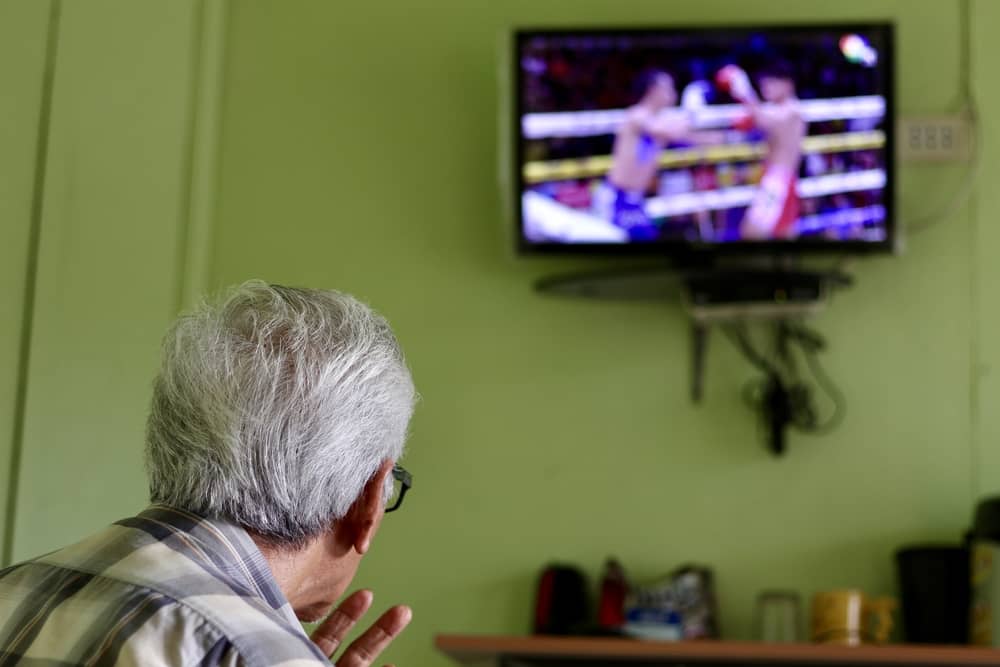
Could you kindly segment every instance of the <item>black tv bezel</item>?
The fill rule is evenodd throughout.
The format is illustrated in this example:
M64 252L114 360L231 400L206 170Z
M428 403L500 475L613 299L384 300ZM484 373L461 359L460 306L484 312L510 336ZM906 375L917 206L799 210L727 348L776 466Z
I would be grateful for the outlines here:
M515 223L515 247L518 255L633 256L663 256L673 258L691 256L737 256L811 254L886 254L894 252L898 246L897 229L895 136L896 122L895 22L886 19L861 22L849 22L777 24L678 25L667 27L596 27L514 28L511 32L511 57L513 100L511 112L513 151L511 193ZM886 239L878 242L858 241L828 241L809 239L789 241L710 243L694 243L682 241L647 243L532 243L525 238L522 200L525 184L523 177L523 140L521 132L521 118L523 114L523 84L520 57L522 43L535 37L563 35L586 36L719 33L727 31L744 33L755 32L843 32L880 31L885 49L878 63L885 82L886 118L885 168L888 177L885 188Z

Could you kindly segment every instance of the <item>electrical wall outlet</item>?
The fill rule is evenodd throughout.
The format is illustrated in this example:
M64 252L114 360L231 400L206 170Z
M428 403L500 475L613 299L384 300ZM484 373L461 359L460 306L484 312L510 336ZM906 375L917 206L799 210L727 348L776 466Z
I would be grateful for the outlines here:
M897 146L897 154L900 160L906 162L958 162L970 160L971 142L969 119L963 115L948 115L946 116L914 117L902 118L899 122L896 138Z

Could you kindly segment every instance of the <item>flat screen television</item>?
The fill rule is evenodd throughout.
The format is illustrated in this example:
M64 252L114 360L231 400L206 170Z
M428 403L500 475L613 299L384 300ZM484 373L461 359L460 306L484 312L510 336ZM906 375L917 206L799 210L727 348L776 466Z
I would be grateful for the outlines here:
M673 254L687 251L766 252L825 250L833 252L891 251L895 242L893 144L893 29L889 23L839 25L587 30L517 30L514 34L515 203L518 247L523 252L628 253Z

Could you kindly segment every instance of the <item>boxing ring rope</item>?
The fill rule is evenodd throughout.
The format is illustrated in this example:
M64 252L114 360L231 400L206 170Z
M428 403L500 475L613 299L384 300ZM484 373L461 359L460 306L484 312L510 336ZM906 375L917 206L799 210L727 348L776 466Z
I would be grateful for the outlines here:
M767 146L765 142L746 143L663 150L659 159L659 168L664 169L685 167L700 164L727 162L746 162L760 160L766 156ZM523 168L523 180L529 184L601 176L610 170L612 163L612 155L600 155L583 158L526 162ZM802 154L817 154L881 148L885 146L885 133L877 130L804 137L802 144Z
M527 139L537 139L594 136L612 134L625 118L627 111L623 109L611 110L533 113L522 115L522 136ZM876 95L807 100L799 101L799 107L806 122L818 122L849 119L856 120L868 119L877 120L884 117L886 108L885 97ZM739 104L707 105L693 112L693 125L698 129L715 129L733 126L736 121L746 115L744 107ZM680 109L674 108L663 113L677 113Z
M522 197L526 237L538 240L558 240L564 242L623 243L627 241L627 233L609 222L587 212L566 206L544 195L528 190ZM668 195L649 198L645 203L646 214L652 219L682 215L703 211L749 206L758 187L750 185ZM886 173L882 168L804 178L797 182L797 194L802 199L859 191L879 189L886 185ZM879 205L817 214L799 219L796 227L799 233L807 233L831 226L845 226L868 220L885 218L884 208Z
M645 209L647 216L653 219L683 215L701 211L727 209L750 205L758 188L755 184L653 197L646 200ZM851 172L825 175L801 179L796 185L797 194L800 199L805 199L851 192L881 189L886 185L886 173L881 168Z

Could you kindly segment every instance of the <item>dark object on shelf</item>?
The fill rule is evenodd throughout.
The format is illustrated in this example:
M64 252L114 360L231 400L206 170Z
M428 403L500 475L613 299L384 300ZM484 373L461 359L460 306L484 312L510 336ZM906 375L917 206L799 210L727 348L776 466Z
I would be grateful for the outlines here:
M977 506L973 527L969 534L971 554L970 565L971 569L970 638L973 644L984 646L1000 646L1000 495L982 500Z
M538 582L535 611L534 633L548 635L566 635L587 633L589 626L589 608L587 596L587 583L584 575L578 568L569 565L553 564L543 570Z
M904 636L908 643L943 644L965 644L969 635L968 613L970 593L969 550L959 545L928 545L901 549L896 555L901 595Z
M850 284L850 279L839 274L795 271L767 271L737 270L708 272L687 278L686 285L692 306L716 306L722 304L787 304L810 303L822 300L827 289L827 283L835 281L840 285Z
M822 301L831 289L849 287L853 282L851 277L837 270L823 271L805 271L733 266L715 266L710 260L696 261L692 259L687 262L583 271L544 277L535 282L535 290L549 295L625 301L671 301L683 296L692 307L748 306L763 305L793 308Z

